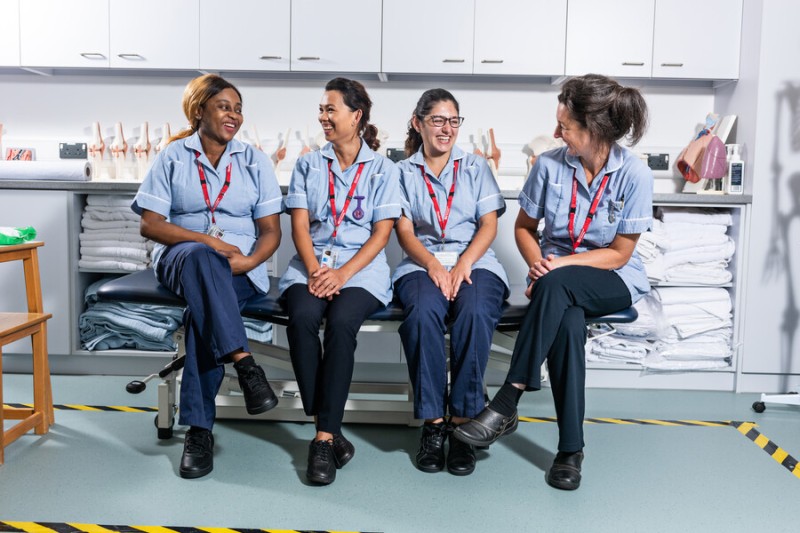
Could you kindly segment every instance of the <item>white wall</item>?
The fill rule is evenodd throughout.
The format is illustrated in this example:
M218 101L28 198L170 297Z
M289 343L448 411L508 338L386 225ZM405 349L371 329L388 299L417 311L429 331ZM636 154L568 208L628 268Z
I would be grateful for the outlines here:
M748 79L740 82L730 97L732 101L743 98L755 104L749 136L753 142L748 159L751 168L746 177L752 182L753 199L746 301L743 372L758 374L800 374L800 328L797 308L800 304L800 250L797 245L800 241L800 185L790 188L790 182L800 184L800 64L794 60L800 53L800 42L796 37L796 21L800 19L800 3L790 0L745 1L745 21L762 20L756 48L743 45L743 50L758 50L757 56L743 58L743 65L747 64ZM800 377L781 378L774 387L783 389L800 384ZM749 384L759 382L744 375L742 390L758 390Z
M169 122L174 132L187 124L181 110L182 91L186 83L194 74L149 77L138 75L124 76L119 74L80 76L58 74L50 77L27 73L0 75L0 120L4 125L4 147L28 145L37 148L38 159L57 159L57 142L89 142L91 122L99 121L109 142L116 121L122 121L128 143L139 134L139 126L144 121L150 122L151 140L160 137L161 124ZM523 176L526 158L521 148L538 134L551 134L554 128L558 86L547 83L467 81L447 82L430 79L423 81L365 81L373 102L373 123L389 134L388 147L402 147L407 121L422 91L439 85L452 91L460 102L462 114L466 118L458 143L471 151L471 136L493 127L503 155L501 174ZM230 77L243 93L245 121L243 135L247 141L251 134L250 126L255 125L266 150L273 150L288 127L314 136L319 130L316 116L325 81L284 81ZM697 125L714 106L714 92L707 83L690 82L686 85L651 85L642 87L651 112L651 128L638 147L642 151L678 151L692 135ZM288 158L293 160L302 145L292 133ZM672 184L668 183L662 192L672 192ZM644 85L643 81L632 81L631 85ZM283 168L290 168L291 161L287 159ZM521 185L521 180L514 180L511 185Z

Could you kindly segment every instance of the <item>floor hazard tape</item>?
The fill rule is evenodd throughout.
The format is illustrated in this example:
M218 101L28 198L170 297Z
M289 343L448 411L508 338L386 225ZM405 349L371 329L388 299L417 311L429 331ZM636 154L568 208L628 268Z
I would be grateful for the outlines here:
M206 527L143 526L131 525L108 525L73 523L27 522L0 521L0 532L51 533L266 533L369 533L367 532L350 532L327 530L264 529L253 529Z
M797 460L779 446L755 429L756 424L749 422L731 422L732 426L766 452L777 462L783 466L796 477L800 478L800 467Z

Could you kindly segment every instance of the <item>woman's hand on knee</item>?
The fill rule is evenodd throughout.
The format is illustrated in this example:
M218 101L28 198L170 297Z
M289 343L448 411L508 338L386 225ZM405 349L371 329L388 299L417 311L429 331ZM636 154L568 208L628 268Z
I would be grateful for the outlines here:
M439 288L446 299L450 300L451 294L450 276L446 269L442 266L440 262L436 261L434 265L430 266L427 271L428 275L431 279L436 287Z

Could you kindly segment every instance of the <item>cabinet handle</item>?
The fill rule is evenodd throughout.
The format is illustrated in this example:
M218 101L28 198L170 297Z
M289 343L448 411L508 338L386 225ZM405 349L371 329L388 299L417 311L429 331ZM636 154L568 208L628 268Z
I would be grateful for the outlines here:
M505 61L501 59L485 59L480 62L483 64L501 64Z
M443 59L442 63L463 63L466 61L463 59Z
M106 59L106 57L104 54L100 53L84 52L85 53L80 53L81 56L87 59L93 60L94 59Z
M643 62L623 62L622 65L625 66L644 66L645 63Z
M681 67L685 64L681 63L662 63L661 66L664 67Z
M142 55L134 53L126 53L122 54L118 54L118 57L123 59L127 59L141 61L145 60L145 59Z
M300 61L319 61L320 59L320 57L314 56L301 56L297 59Z
M265 60L279 60L283 58L280 56L274 56L266 55L264 56L260 56L260 58L258 59Z

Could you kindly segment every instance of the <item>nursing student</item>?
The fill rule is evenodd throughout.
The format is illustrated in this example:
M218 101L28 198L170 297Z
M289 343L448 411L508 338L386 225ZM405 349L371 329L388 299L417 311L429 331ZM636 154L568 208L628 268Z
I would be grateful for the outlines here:
M457 99L445 89L431 89L422 94L411 117L405 147L408 158L399 163L404 214L395 225L399 242L407 256L393 273L395 292L404 309L404 320L399 330L407 360L413 391L415 417L424 420L415 461L418 470L431 473L447 470L454 475L469 475L474 471L476 459L473 444L451 438L445 455L445 445L450 432L482 411L485 406L483 380L494 330L501 316L503 303L508 294L507 275L490 247L497 234L498 217L505 211L505 202L485 158L461 150L456 144L463 119ZM450 328L450 354L446 351L445 336ZM448 384L448 354L450 379Z
M344 78L336 78L327 83L319 107L319 118L327 143L318 150L302 156L294 168L286 200L286 209L291 213L292 235L297 252L280 281L279 287L286 304L289 318L287 333L292 363L306 414L314 417L315 434L309 445L307 479L314 484L326 485L335 481L337 471L352 459L355 449L342 433L342 419L352 377L358 330L366 318L392 299L390 272L384 251L395 222L401 212L398 171L394 163L373 151L378 149L377 128L369 122L372 103L362 83ZM319 329L323 318L325 322L323 343L319 339Z
M454 437L474 445L489 445L503 435L513 432L518 425L517 404L523 392L541 389L541 365L547 360L559 431L558 451L545 481L557 489L574 490L580 486L584 454L585 368L586 316L600 316L627 308L648 293L650 284L635 248L639 235L651 227L653 174L635 153L617 143L625 137L632 146L643 137L647 124L647 106L640 92L604 76L590 74L565 81L558 96L556 136L567 146L542 153L537 159L519 197L521 209L514 228L518 247L529 268L527 293L531 300L519 331L505 383L486 408L473 420L456 428ZM539 232L542 221L544 225L541 238Z
M242 97L237 88L219 76L208 74L194 79L184 88L183 109L190 127L174 136L166 148L160 152L140 187L132 205L133 210L141 215L141 234L156 242L153 252L153 268L160 283L187 301L184 317L186 355L180 391L179 423L188 426L179 471L182 478L199 478L212 471L214 442L212 430L215 419L215 399L224 376L224 365L231 362L236 370L248 414L258 414L275 407L278 402L261 367L256 364L250 352L240 311L249 297L269 290L269 280L264 262L277 250L281 237L279 215L282 209L281 193L269 159L261 152L235 139L243 121Z

